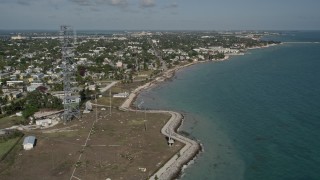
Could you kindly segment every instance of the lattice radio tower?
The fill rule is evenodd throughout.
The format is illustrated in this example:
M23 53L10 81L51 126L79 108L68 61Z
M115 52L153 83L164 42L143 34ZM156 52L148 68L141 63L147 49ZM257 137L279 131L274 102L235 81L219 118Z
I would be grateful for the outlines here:
M79 103L79 101L77 101L78 96L73 96L71 86L71 80L75 79L74 78L73 76L75 69L75 67L73 63L74 53L74 32L70 26L62 25L60 28L60 35L62 58L63 79L64 97L63 103L64 107L63 119L65 123L69 121L74 117L79 118L80 114Z

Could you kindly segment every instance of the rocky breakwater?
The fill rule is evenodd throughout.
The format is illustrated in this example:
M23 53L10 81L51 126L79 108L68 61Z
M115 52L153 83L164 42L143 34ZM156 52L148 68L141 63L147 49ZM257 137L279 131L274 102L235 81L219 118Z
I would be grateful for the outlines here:
M160 132L167 137L171 137L172 140L178 141L186 145L150 177L149 180L167 180L176 178L180 173L185 165L186 165L200 152L201 148L200 144L196 141L188 138L179 134L177 131L183 121L183 117L180 113L171 111L153 110L148 110L147 113L167 113L171 115L171 117L167 123L163 127ZM142 111L140 110L136 110L131 108L132 103L136 97L141 91L151 87L154 83L148 83L135 89L128 97L125 101L120 107L119 109L125 111Z
M171 138L175 140L175 141L179 141L185 144L185 146L175 155L167 162L154 174L149 178L152 180L158 179L160 180L164 180L173 179L178 176L182 169L184 165L188 164L198 153L201 149L201 147L199 143L193 140L183 136L177 133L177 130L181 124L183 118L181 114L176 112L170 111L158 111L158 112L171 114L171 118L170 119L164 126L161 130L161 133L168 137L171 135Z

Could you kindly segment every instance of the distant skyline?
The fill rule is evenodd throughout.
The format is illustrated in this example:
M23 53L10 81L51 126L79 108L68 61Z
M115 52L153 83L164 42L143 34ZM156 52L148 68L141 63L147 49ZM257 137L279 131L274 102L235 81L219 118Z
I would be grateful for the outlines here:
M58 29L60 25L65 24L72 26L76 29L81 30L320 30L320 0L240 0L163 0L0 0L0 30L17 29L29 29L54 30Z

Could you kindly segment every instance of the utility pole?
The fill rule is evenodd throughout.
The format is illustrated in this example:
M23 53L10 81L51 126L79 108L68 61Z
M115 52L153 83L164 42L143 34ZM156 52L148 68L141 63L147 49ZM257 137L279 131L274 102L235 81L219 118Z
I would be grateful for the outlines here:
M137 106L139 110L141 109L141 105L144 103L143 98L142 100ZM137 111L136 112L137 114Z
M144 107L144 118L143 122L144 120L145 131L147 131L147 127L146 120L147 122L146 117L146 107ZM143 98L142 101L139 103L137 107L139 108L137 109L141 109L141 105L144 104Z
M95 93L95 97L96 107L96 117L95 122L97 122L97 120L98 118L97 119L98 114L98 110L97 109L98 106L97 101L97 97Z
M53 143L51 143L51 153L52 165L52 169L54 169L54 163L53 150Z
M146 112L146 106L144 110L145 118L144 119L145 131L147 131L147 125Z
M111 86L109 91L110 101L110 117L112 114L112 97L111 88L112 88Z

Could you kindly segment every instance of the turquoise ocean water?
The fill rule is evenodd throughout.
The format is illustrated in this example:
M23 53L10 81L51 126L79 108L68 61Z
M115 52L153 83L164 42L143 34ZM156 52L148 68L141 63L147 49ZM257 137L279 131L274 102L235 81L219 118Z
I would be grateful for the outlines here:
M204 150L192 165L184 171L183 180L203 179L232 180L244 179L253 180L313 180L320 179L320 43L286 43L278 46L262 49L252 50L243 56L232 57L229 61L214 63L206 63L200 64L180 70L172 80L165 82L154 88L143 92L136 101L144 100L144 106L153 109L168 109L182 112L185 116L184 123L180 130L190 133L190 137L200 140L203 145ZM266 37L266 39L301 42L320 42L320 32L314 32L284 32L282 36Z

